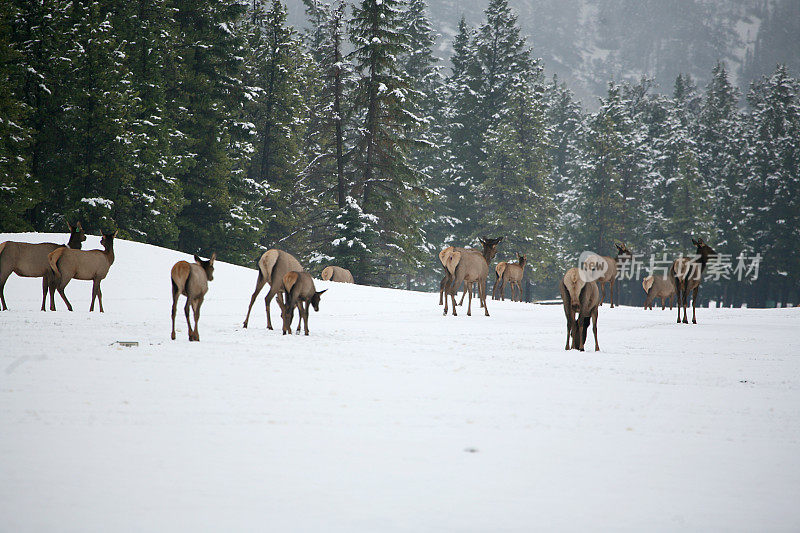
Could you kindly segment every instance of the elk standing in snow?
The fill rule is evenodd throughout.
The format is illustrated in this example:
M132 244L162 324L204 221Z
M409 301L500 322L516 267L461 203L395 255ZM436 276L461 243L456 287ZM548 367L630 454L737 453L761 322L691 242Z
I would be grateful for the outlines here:
M304 331L305 335L309 335L308 321L309 309L312 305L314 310L318 312L319 308L320 296L328 289L317 292L315 288L312 276L305 272L292 271L286 274L283 279L283 283L286 293L286 302L282 306L283 330L283 334L291 334L291 324L294 314L294 308L297 307L299 314L299 319L297 331L299 334L301 323L304 323L305 327Z
M653 309L652 302L656 299L660 297L663 311L666 305L665 302L669 300L670 311L672 309L675 298L675 287L673 279L665 276L651 276L644 278L642 285L646 295L646 299L644 305L644 309Z
M184 308L187 324L189 341L200 341L198 325L201 305L208 290L208 282L213 280L214 264L217 255L213 252L210 259L206 261L195 255L195 263L191 264L186 261L178 261L171 270L172 306L171 310L172 326L171 339L175 341L175 322L177 302L180 295L186 295L186 304ZM191 325L189 313L190 305L194 313L194 330Z
M493 299L496 299L495 296L496 291L500 290L500 299L504 301L504 288L506 283L510 283L512 295L511 296L513 301L521 301L522 297L521 283L524 273L524 269L526 262L526 255L521 255L517 253L517 263L500 262L495 268L496 274L496 280L493 290ZM517 298L515 299L514 292L515 286L517 290Z
M689 291L692 291L693 318L691 323L696 324L696 302L700 284L710 256L715 256L716 252L701 239L695 240L693 237L692 241L697 249L697 259L682 257L675 260L671 266L669 273L672 278L676 289L678 314L677 323L681 322L680 313L683 306L683 323L688 323L687 316L687 300Z
M482 252L474 248L448 247L440 251L438 255L444 271L444 276L440 283L440 300L439 305L446 305L446 293L451 279L451 275L445 263L446 259L454 252L472 251L482 253L487 258L487 263L490 263L496 254L497 245L503 240L503 236L495 239L484 237L478 241L484 246ZM460 304L458 305L462 305L468 289L465 285ZM459 286L453 288L457 293Z
M450 248L440 253L440 258L448 273L448 279L445 289L445 304L444 315L448 312L447 293L451 296L453 308L453 315L457 316L455 297L458 287L463 283L470 296L467 315L471 316L472 289L474 284L478 283L478 295L485 311L485 316L490 316L486 304L486 287L489 264L496 252L497 244L502 241L503 237L495 239L482 238L480 241L484 248L483 253L473 250Z
M94 250L84 251L61 247L50 253L48 258L51 269L54 275L53 284L67 305L69 311L73 310L64 292L66 285L73 279L93 281L91 305L89 311L93 311L96 297L99 304L99 311L104 313L100 283L107 275L109 270L115 259L113 245L116 232L102 235L101 243L105 250Z
M0 243L0 301L3 310L7 310L6 302L4 296L4 285L12 272L22 277L43 277L42 289L43 297L41 310L45 312L45 305L48 289L52 282L52 278L48 255L55 250L63 246L55 243L48 243L34 244L11 241ZM72 249L80 249L86 237L79 221L74 227L67 222L70 234L67 246ZM55 311L54 294L54 287L50 291L50 309Z
M614 287L618 272L618 267L621 261L630 260L632 257L632 252L629 251L624 243L615 243L618 253L616 258L612 258L608 256L600 256L606 263L607 267L602 277L597 280L601 293L599 306L602 306L605 294L605 285L610 283L610 292L611 308L614 308Z
M257 263L259 272L255 289L252 295L243 327L247 328L252 307L259 293L267 282L271 287L265 298L267 321L267 328L271 330L270 304L273 297L277 296L278 305L283 309L283 293L284 289L283 278L289 271L303 271L303 268L295 257L284 251L276 249L270 249L263 254Z
M570 338L572 338L572 348L583 351L590 321L592 322L595 345L595 350L600 351L597 336L597 321L600 298L597 284L593 281L585 281L578 268L570 268L560 282L560 290L565 314L567 321L567 337L565 349L570 350Z
M354 279L351 272L347 269L337 266L328 266L323 269L321 276L322 280L346 283L354 283Z

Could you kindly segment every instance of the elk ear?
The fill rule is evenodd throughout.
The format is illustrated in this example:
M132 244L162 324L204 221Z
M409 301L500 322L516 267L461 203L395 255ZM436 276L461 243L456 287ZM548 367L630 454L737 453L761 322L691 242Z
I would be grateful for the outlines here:
M74 231L74 227L67 221L67 225L70 232L72 232Z
M80 221L78 221L76 225L76 228L81 231L83 231L83 229Z
M202 264L202 262L201 258L197 255L192 256L194 257L195 262L199 263L197 264Z
M700 244L693 238L692 239L692 243L697 246L698 245Z
M209 264L212 266L216 258L216 254L217 253L213 252L209 261Z
M116 238L117 234L118 234L118 230L115 230L111 236L115 238Z
M325 290L317 292L316 293L317 296L319 296L326 292L329 289L325 289Z

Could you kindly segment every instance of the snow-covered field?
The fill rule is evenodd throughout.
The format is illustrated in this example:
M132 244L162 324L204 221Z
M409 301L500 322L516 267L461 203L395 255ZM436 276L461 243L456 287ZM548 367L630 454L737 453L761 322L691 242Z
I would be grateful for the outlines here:
M0 313L0 531L162 531L166 530L283 531L799 531L800 523L800 310L699 309L697 325L676 325L674 312L602 306L599 317L600 352L564 352L565 322L561 307L489 301L490 316L442 316L437 295L319 282L317 288L327 288L319 313L310 313L311 336L287 336L266 329L262 292L247 330L241 328L257 272L218 262L200 318L201 343L189 343L180 310L177 341L170 341L170 266L189 255L118 239L115 263L103 285L105 314L89 313L90 282L73 281L66 291L77 311L39 312L41 280L10 277L5 292L10 311ZM0 234L0 239L66 242L66 235ZM89 236L84 249L99 248L99 238ZM139 341L139 347L123 348L114 341ZM273 303L273 323L280 324L277 305Z

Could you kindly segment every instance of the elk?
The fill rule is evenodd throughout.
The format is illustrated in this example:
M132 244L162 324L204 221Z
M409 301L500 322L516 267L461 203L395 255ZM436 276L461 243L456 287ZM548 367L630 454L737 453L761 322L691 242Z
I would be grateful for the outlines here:
M444 271L444 276L440 283L440 300L439 305L446 305L446 301L443 301L443 298L446 294L446 290L449 284L451 275L446 266L445 261L454 251L462 252L467 251L475 251L480 253L482 252L474 248L451 247L441 250L438 255ZM486 263L490 263L496 253L496 247L503 240L503 236L495 239L484 237L478 241L483 245L483 253L486 257L487 253L489 258ZM461 306L468 290L465 285L460 304ZM459 287L455 287L454 290L457 291Z
M210 259L206 261L194 254L195 263L191 264L186 261L178 261L171 269L172 306L171 310L172 326L171 339L175 341L175 322L177 302L180 295L186 296L186 304L184 308L188 330L189 341L200 341L198 325L201 305L208 290L208 282L213 280L214 264L216 257L216 253L212 253ZM190 305L194 313L194 329L192 328L190 320Z
M448 315L447 294L451 296L454 317L457 315L455 297L458 288L463 283L470 296L469 300L467 316L471 316L472 289L474 284L478 282L478 295L485 311L485 316L490 316L486 304L486 287L489 263L496 253L496 247L504 238L490 239L483 237L480 241L484 248L483 253L474 250L451 248L443 251L440 258L448 273L448 279L446 287L444 315Z
M331 266L333 265L325 267L322 271L321 276L322 280L346 283L354 283L354 278L349 270L338 266Z
M105 250L91 250L87 251L75 250L63 247L57 249L48 255L49 263L54 276L50 290L57 289L67 305L69 311L73 310L64 292L66 285L73 279L93 281L91 305L89 311L93 312L95 299L99 300L99 312L104 312L102 301L102 295L100 283L106 276L115 259L113 245L117 233L103 234L100 242Z
M500 299L504 301L504 292L505 284L509 283L511 287L512 296L512 301L517 301L521 301L522 297L522 292L520 284L524 274L524 269L526 262L526 255L521 255L517 253L517 263L500 262L495 268L497 278L493 290L493 299L495 299L495 292L500 290ZM517 290L517 299L515 300L514 291L515 286Z
M681 323L681 307L683 307L683 323L688 323L687 316L687 300L689 291L692 291L692 298L693 316L692 323L696 325L696 302L700 284L710 256L715 256L716 252L700 238L696 241L693 237L692 241L697 249L697 258L680 257L674 261L670 268L669 273L674 283L677 296L677 306L678 312L677 323Z
M672 279L665 276L651 276L644 278L642 285L646 295L646 299L644 305L644 309L653 309L652 302L656 299L660 297L663 311L666 305L665 301L669 300L670 311L672 309L675 298L675 286Z
M22 277L43 277L42 290L43 297L41 311L45 311L45 305L47 293L52 280L50 275L51 271L47 255L64 245L49 243L34 244L11 241L0 243L0 301L3 310L8 310L4 296L4 285L12 272ZM74 227L67 222L70 233L69 241L66 246L72 249L80 249L86 237L79 221ZM50 310L56 310L52 290L51 292Z
M630 252L624 243L617 243L614 244L618 252L616 259L606 256L600 256L606 263L607 267L602 277L596 280L601 289L600 304L602 307L604 299L606 282L610 284L610 290L611 308L614 308L614 287L618 272L618 264L624 260L629 260L632 256L632 252Z
M597 325L598 309L600 301L599 292L596 282L592 281L585 281L578 268L571 268L565 274L560 284L560 290L567 322L566 350L570 350L570 338L572 338L572 349L583 351L590 321L591 319L595 343L595 351L599 351L597 335Z
M312 276L306 272L298 271L291 271L286 274L282 280L286 293L286 303L282 304L283 334L292 334L291 329L291 324L294 314L294 308L297 307L299 314L299 320L297 330L298 334L300 331L300 327L303 322L305 326L304 331L306 336L309 335L308 321L309 309L312 305L314 310L318 312L319 308L320 297L328 289L321 291L316 291Z
M259 272L255 289L252 295L243 327L247 328L252 307L257 297L266 282L270 284L270 289L265 298L267 321L267 328L272 330L270 311L270 304L273 297L277 296L278 305L283 309L283 295L284 289L283 278L289 271L303 271L303 268L295 257L285 251L276 249L270 249L263 254L257 264Z

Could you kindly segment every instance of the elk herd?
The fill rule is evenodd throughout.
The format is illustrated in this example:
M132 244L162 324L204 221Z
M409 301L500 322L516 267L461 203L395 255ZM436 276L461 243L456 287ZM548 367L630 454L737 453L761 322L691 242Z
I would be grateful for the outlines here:
M114 262L114 233L103 234L101 240L102 250L81 250L86 237L80 222L73 226L68 224L70 236L66 244L47 243L37 244L9 241L0 243L0 305L7 310L3 287L11 273L24 277L42 277L42 312L49 292L51 310L56 310L54 294L57 290L70 312L73 308L63 290L72 279L92 281L91 312L97 299L99 311L103 312L101 284ZM622 264L634 256L624 243L616 242L617 257L590 255L582 260L580 268L570 268L559 281L559 289L567 324L566 349L583 350L591 323L596 350L599 351L597 332L598 309L605 299L605 287L609 284L610 308L615 306L614 286ZM309 335L308 320L310 308L319 311L320 297L325 291L317 291L312 277L294 256L282 250L269 249L257 261L258 275L243 324L247 328L253 305L265 284L270 284L265 299L267 328L273 330L269 305L275 299L281 311L283 335L291 334L295 308L299 313L297 333L304 324L304 335ZM438 254L444 276L440 283L439 299L446 317L451 305L453 317L457 315L456 294L463 288L460 306L468 293L467 315L471 317L471 306L474 289L486 317L490 316L487 304L487 277L499 244L505 239L501 237L479 239L482 249L448 246ZM667 301L678 303L678 322L687 323L687 299L692 292L692 323L696 323L696 303L700 284L710 257L717 254L701 239L691 239L697 250L697 261L684 256L674 261L664 275L646 277L641 284L647 297L643 308L652 310L654 299L660 299L663 311ZM194 263L179 260L170 271L172 298L172 324L171 339L175 339L175 321L178 299L182 294L186 299L184 309L190 341L200 341L198 325L201 306L213 278L216 253L206 260L194 255ZM505 285L510 287L512 301L522 301L522 281L527 260L526 255L516 254L517 262L499 262L496 266L492 298L505 300ZM330 264L321 271L321 278L326 281L355 283L350 270ZM190 320L190 308L194 315L194 327Z

